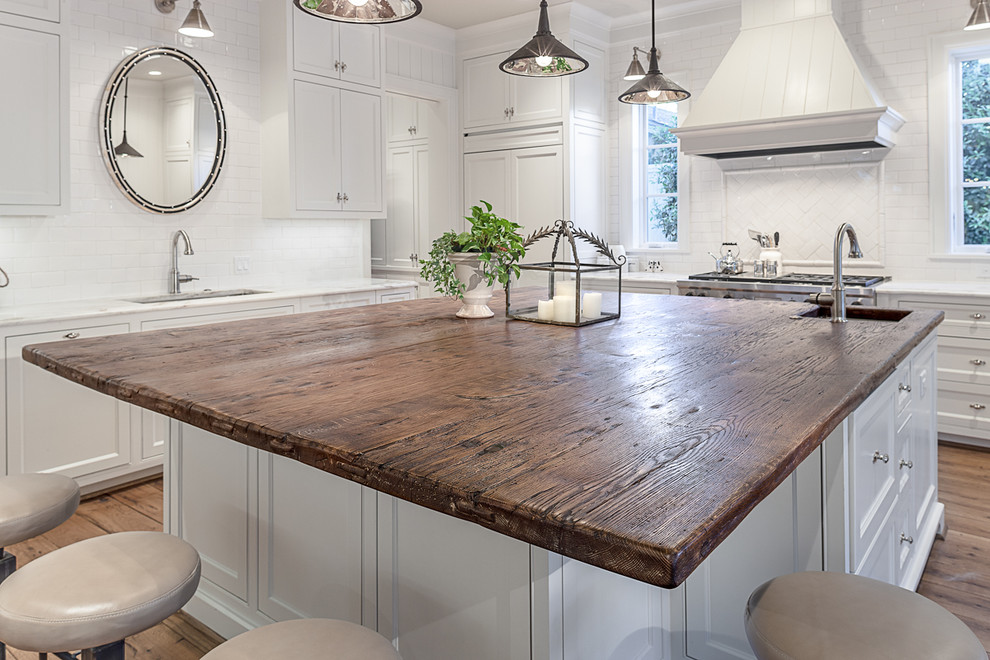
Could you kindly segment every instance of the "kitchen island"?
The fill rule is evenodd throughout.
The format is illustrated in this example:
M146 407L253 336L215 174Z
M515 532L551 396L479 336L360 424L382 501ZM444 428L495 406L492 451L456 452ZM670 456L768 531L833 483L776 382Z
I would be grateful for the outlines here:
M299 565L298 590L319 582L319 572L340 573L325 588L358 593L347 616L395 636L406 659L435 657L493 657L606 657L577 650L581 636L608 619L586 612L638 609L628 636L609 641L614 657L718 657L730 636L706 607L709 628L698 643L712 652L691 651L690 586L681 584L697 569L713 602L723 582L709 557L753 511L755 545L729 556L744 568L749 554L774 555L773 538L787 538L786 554L793 567L876 573L887 546L893 561L887 581L916 583L942 513L934 488L933 335L940 313L914 312L893 320L857 320L841 325L799 314L811 308L803 304L627 295L620 320L577 329L493 319L469 322L453 318L451 303L440 299L27 347L24 359L86 386L176 419L167 467L170 530L183 535L197 528L232 529L221 537L241 549L245 575L216 560L217 580L261 618L241 617L240 626L309 612L270 592L282 564L268 560L280 553ZM287 551L289 537L301 546L333 512L326 542L335 544L346 526L357 549L345 558L335 550L296 553L325 560L317 569ZM454 610L483 609L445 630L440 616L405 629L401 625L460 587L473 595ZM493 593L490 612L466 583L476 574L507 589L505 600ZM903 519L912 542L896 546L881 540L881 531ZM466 621L490 621L492 651L484 652L485 631L469 634ZM406 540L421 546L420 566L403 566ZM207 586L199 607L232 609ZM513 552L528 569L524 585L510 577ZM434 638L457 631L472 644L446 647ZM610 587L639 601L597 602ZM327 491L308 495L299 485L325 479ZM433 569L439 580L401 581L404 569L423 577ZM777 499L786 515L753 510ZM895 448L903 441L914 456L898 460ZM604 590L575 595L598 580ZM273 488L281 477L284 493L277 503ZM854 489L861 493L863 515L856 509ZM204 574L209 579L211 559L206 551ZM853 462L864 451L866 467Z

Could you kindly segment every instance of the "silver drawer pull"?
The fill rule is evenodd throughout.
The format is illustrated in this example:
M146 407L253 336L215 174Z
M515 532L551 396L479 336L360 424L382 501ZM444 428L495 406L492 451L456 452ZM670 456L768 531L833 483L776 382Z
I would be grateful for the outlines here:
M982 313L972 313L971 317L976 320L981 320L987 317Z
M986 364L985 360L979 359L974 359L970 361L972 362L971 363L976 366L985 366Z
M914 540L912 536L908 536L906 535L902 532L900 536L900 541L901 543L906 542L910 544L913 544Z
M913 461L901 459L899 463L899 468L902 468L907 467L908 469L912 469L913 467Z
M80 337L80 333L78 332L70 332L64 335L65 340L66 339L75 339Z
M878 450L874 452L872 458L872 462L875 463L878 461L881 461L886 464L889 460L889 455L885 454L880 454L882 453Z
M910 385L899 384L898 388L901 392L902 391L910 393L912 389Z
M975 410L980 411L978 410L983 410L987 407L983 404L979 404L978 403L974 404L970 404L970 407Z

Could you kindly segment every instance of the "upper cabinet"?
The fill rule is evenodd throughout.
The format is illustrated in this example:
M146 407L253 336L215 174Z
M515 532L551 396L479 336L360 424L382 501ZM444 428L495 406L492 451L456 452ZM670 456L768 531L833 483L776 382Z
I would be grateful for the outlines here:
M333 218L361 219L379 215L384 211L384 129L381 87L382 73L382 48L380 27L342 24L304 14L291 3L263 2L262 7L262 200L264 217Z
M463 123L465 130L481 128L523 126L539 122L558 121L562 120L564 109L563 82L561 78L540 78L532 79L505 74L497 66L511 53L507 51L464 60L462 81Z
M4 145L0 158L0 215L51 215L67 212L69 203L68 39L63 26L59 22L59 4L56 0L15 2L0 0L0 79L5 89L17 91L17 102L0 103L0 144ZM22 14L38 18L26 18L15 14Z
M428 140L430 136L430 123L431 106L435 106L436 102L401 94L387 94L387 101L388 110L387 133L389 142L405 142L419 140Z

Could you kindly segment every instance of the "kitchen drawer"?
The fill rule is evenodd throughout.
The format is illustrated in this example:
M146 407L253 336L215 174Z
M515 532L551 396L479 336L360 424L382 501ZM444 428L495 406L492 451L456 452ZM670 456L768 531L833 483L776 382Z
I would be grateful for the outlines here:
M321 311L377 304L378 300L375 291L363 291L341 294L330 294L302 299L302 312L308 312Z
M990 342L978 339L969 339L954 337L944 337L939 340L938 369L938 378L942 381L983 385L990 386Z
M899 308L912 309L931 309L940 310L945 313L945 318L938 328L939 337L956 337L990 339L990 302L975 302L971 304L963 304L908 300L903 300L898 303Z
M949 381L939 381L938 416L938 428L940 432L990 439L990 386L970 385Z

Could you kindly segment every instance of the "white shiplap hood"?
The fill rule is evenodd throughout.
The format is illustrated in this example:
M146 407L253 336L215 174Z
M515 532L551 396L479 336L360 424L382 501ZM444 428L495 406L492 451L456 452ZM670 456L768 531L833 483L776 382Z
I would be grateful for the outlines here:
M879 160L894 144L895 134L905 120L878 98L845 42L831 13L831 0L742 0L742 30L705 88L693 103L681 127L673 131L679 137L683 153L718 158L737 158L786 154L844 151L853 154L871 153Z

